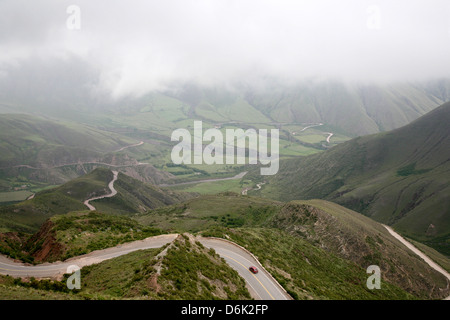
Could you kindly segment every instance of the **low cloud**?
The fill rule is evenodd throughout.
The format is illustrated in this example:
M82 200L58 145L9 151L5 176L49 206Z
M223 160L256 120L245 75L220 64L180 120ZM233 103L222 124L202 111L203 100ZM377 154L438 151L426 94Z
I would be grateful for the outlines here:
M348 81L378 82L426 80L450 75L450 4L447 0L415 1L307 1L224 0L110 1L37 1L5 0L0 3L0 72L3 76L18 69L46 60L46 68L51 68L51 60L60 67L61 61L70 64L73 58L85 61L95 71L96 79L85 79L97 86L96 90L107 92L114 97L144 94L152 90L163 89L176 82L192 81L202 85L222 85L242 81L252 83L263 77L272 77L288 81L316 78L336 78ZM71 15L66 11L70 4L80 8L80 29L69 29L66 24Z

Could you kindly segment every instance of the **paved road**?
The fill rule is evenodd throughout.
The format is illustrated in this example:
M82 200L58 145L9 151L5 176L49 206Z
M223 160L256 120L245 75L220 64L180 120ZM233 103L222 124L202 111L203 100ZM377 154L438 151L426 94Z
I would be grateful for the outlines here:
M111 191L111 193L106 195L95 197L89 199L84 201L84 203L89 209L90 210L96 210L96 208L92 205L88 203L91 201L92 201L109 197L112 197L116 195L117 194L117 190L114 187L114 182L117 180L118 176L118 172L116 171L112 171L113 173L113 178L110 182L108 186Z
M219 239L205 238L200 237L196 239L206 247L212 248L234 269L235 269L246 282L252 297L258 300L289 300L290 296L288 295L268 272L264 270L260 263L250 254L244 249L230 242ZM256 266L259 271L256 275L249 271L249 266Z
M128 243L107 249L94 251L82 256L71 258L63 262L47 263L34 266L16 262L0 254L0 273L5 275L7 274L16 277L57 277L67 272L67 268L72 265L75 265L81 268L85 266L102 262L102 261L117 257L137 250L154 248L158 248L173 241L179 234L168 234L148 238L141 240Z
M15 261L0 254L0 274L8 275L16 277L58 278L68 271L68 267L74 265L80 268L129 253L137 250L162 247L164 245L173 241L179 234L169 234L152 237L142 240L128 243L107 249L94 251L88 254L77 257L71 258L63 262L47 263L34 266ZM290 297L275 280L262 267L258 261L253 258L251 254L244 249L233 243L225 240L199 237L196 239L201 242L205 247L214 249L218 254L224 258L226 262L240 274L246 282L250 293L254 299L263 300L288 300ZM251 266L256 266L259 271L257 275L252 273L247 269Z

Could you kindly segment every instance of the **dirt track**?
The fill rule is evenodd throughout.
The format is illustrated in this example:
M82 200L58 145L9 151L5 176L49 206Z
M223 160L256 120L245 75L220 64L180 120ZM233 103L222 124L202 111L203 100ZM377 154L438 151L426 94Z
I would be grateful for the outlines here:
M425 261L431 267L442 274L450 281L450 274L445 270L433 261L427 256L413 245L402 237L402 236L397 233L391 228L385 225L383 225L388 231L389 233L403 244L409 249ZM450 296L444 299L446 300L450 300Z

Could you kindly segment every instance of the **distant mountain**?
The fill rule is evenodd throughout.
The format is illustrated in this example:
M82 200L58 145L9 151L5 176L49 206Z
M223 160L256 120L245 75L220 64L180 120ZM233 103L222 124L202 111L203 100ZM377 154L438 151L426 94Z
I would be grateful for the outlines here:
M304 83L286 88L270 87L263 90L248 92L246 97L248 102L277 122L324 123L333 127L338 132L343 132L351 136L363 135L395 129L407 124L450 99L450 80L442 80L426 84L401 83L389 85L351 85L336 81L327 81L312 83Z
M15 77L8 82L0 83L0 113L25 112L37 112L50 116L85 123L91 123L101 119L110 118L108 124L113 124L118 118L109 116L112 111L116 116L125 116L122 120L145 111L153 115L145 128L161 126L172 129L181 127L178 122L184 119L200 119L211 122L220 123L237 122L246 124L285 123L324 123L334 132L338 132L346 136L358 136L396 129L416 119L450 99L450 79L440 79L426 82L382 84L350 84L337 80L306 80L288 83L275 79L262 79L256 83L232 83L227 87L209 87L197 85L193 83L172 84L170 89L150 93L140 97L129 96L115 99L89 91L92 86L84 86L79 83L61 85L56 93L53 83L37 82L30 81L28 76L15 73ZM73 93L72 86L82 88ZM137 126L140 121L135 121L128 124ZM12 83L27 85L13 87ZM86 74L76 80L85 79Z
M83 124L26 114L0 114L0 191L9 191L12 180L22 179L23 184L30 183L58 185L85 174L99 166L118 165L127 165L121 169L132 175L148 182L159 183L171 175L157 170L152 165L147 164L138 168L138 161L118 152L124 147L136 144L136 139Z
M422 83L398 83L389 85L361 84L349 84L335 80L307 81L287 84L273 79L264 81L259 85L237 85L233 90L224 88L205 88L193 85L187 85L180 89L164 93L191 107L191 117L218 122L224 122L235 121L245 123L325 123L330 129L345 135L356 136L391 130L405 125L414 120L450 99L450 79L444 79Z
M260 192L265 196L281 200L320 198L330 200L362 213L378 221L391 225L407 236L425 243L450 256L450 137L450 103L446 103L408 125L392 131L358 138L348 141L319 154L282 161L277 175L268 178L268 182Z

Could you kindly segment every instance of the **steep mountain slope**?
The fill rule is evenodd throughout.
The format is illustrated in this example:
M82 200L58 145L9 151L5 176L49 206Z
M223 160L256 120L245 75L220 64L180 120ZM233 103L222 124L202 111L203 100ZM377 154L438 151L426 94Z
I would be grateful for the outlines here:
M46 119L34 116L22 114L1 114L0 119L0 134L1 138L0 147L0 167L9 167L19 165L26 165L46 168L68 163L75 163L83 161L91 161L100 157L104 153L111 152L129 144L136 143L132 139L93 128L88 126Z
M407 124L450 99L450 80L442 79L427 83L398 83L390 85L360 84L348 84L338 81L306 81L288 84L280 82L274 79L268 79L260 86L240 86L232 92L224 88L207 89L190 85L174 93L174 97L191 106L194 114L198 117L219 122L235 121L247 123L266 123L270 121L278 123L324 123L332 127L334 131L340 132L352 136L362 135L395 129Z
M80 176L100 166L112 168L116 167L141 180L153 183L160 183L172 175L159 171L150 164L143 165L123 150L129 151L127 147L137 145L139 140L91 126L73 122L50 119L28 114L0 114L0 191L11 191L15 185L21 185L32 186L38 189L43 186L58 185Z
M273 226L286 231L290 234L306 239L316 245L345 259L351 261L364 268L373 265L379 266L385 278L414 294L419 295L429 292L430 296L439 295L446 297L449 292L446 285L447 279L433 270L417 256L410 254L409 250L388 234L385 228L369 218L331 202L320 200L310 200L308 201L294 201L287 203L271 222ZM410 276L405 277L403 271ZM447 260L446 268L450 267ZM438 288L433 284L439 283Z
M83 123L98 124L110 127L118 124L122 127L140 127L144 124L147 131L151 126L153 133L159 134L168 129L172 130L185 125L184 120L193 119L219 123L237 122L266 124L271 122L280 123L324 123L332 127L334 131L353 136L368 134L395 129L412 121L450 99L450 79L440 79L428 82L383 84L350 84L337 80L307 80L288 83L270 77L251 84L232 83L227 87L210 87L200 86L193 83L171 84L173 89L162 92L152 92L140 98L126 97L114 100L103 97L99 99L92 96L87 87L79 86L84 89L74 95L72 87L64 88L55 94L53 88L41 83L35 89L38 93L32 94L35 84L30 83L27 92L7 89L12 83L0 84L0 112L33 112L38 108L41 113L46 115ZM16 84L28 82L28 79L17 80ZM67 101L77 101L76 105ZM51 92L48 96L42 92ZM40 99L35 99L38 94Z
M450 223L450 182L450 133L448 124L450 120L450 103L446 103L406 126L389 132L357 138L337 146L325 152L306 157L282 161L277 175L268 178L268 182L260 192L265 196L283 200L320 198L331 200L365 214L376 220L392 225L398 230L410 237L424 242L449 255Z

